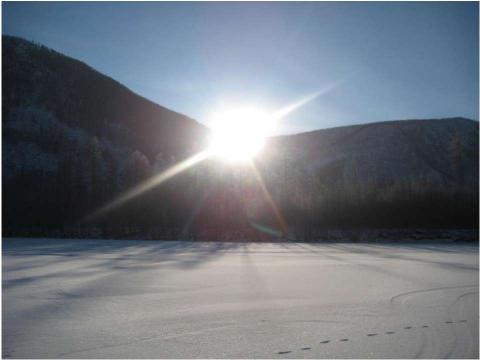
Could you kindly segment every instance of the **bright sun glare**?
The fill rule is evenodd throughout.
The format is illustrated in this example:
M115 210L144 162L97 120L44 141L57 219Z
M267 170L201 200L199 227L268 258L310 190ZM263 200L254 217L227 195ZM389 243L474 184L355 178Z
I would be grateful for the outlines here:
M211 136L209 149L212 154L227 160L237 162L249 160L255 156L264 145L266 137L272 134L275 128L275 118L271 115L267 113L251 107L234 109L221 112L214 115L211 122L212 135Z

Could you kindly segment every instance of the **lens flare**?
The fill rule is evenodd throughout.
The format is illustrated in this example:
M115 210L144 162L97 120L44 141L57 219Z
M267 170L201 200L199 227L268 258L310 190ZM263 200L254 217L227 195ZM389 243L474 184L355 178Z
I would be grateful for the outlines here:
M243 107L245 108L231 109L214 115L210 125L212 130L209 150L211 154L230 161L247 161L256 155L264 145L266 137L272 134L275 129L275 121L274 117L267 113L251 107Z
M209 147L173 166L160 174L156 175L123 194L116 199L106 204L81 220L79 222L89 222L120 206L141 194L161 184L180 173L212 156L217 156L230 161L250 163L263 146L267 137L273 135L278 121L287 115L336 87L339 83L335 83L283 107L272 113L261 111L253 107L245 107L216 113L212 119L210 126L212 130ZM272 199L256 169L254 169L255 174L269 203L277 218L285 235L287 232L286 223Z
M120 206L141 194L149 190L150 190L180 173L208 158L209 155L207 151L202 151L182 161L159 174L154 176L142 183L131 189L113 201L96 210L96 211L82 220L87 222L91 221L112 210Z

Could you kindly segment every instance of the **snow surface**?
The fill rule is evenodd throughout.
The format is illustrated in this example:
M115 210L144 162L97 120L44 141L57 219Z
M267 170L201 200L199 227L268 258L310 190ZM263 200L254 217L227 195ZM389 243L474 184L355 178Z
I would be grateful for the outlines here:
M474 244L437 244L433 243L373 244L235 243L207 243L95 240L3 239L3 357L31 358L327 358L338 357L345 358L478 357L478 246Z

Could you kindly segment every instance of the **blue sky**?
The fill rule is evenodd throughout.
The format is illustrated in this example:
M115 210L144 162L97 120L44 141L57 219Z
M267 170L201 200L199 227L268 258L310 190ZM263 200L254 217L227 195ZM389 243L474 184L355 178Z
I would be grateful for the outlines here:
M65 54L84 61L99 71L112 77L138 93L162 105L206 123L214 112L220 108L250 105L269 110L278 108L318 91L327 90L322 95L287 116L278 127L281 134L368 122L400 119L462 116L478 120L478 2L382 3L313 2L253 3L131 2L22 3L2 2L3 34L15 35L41 43Z

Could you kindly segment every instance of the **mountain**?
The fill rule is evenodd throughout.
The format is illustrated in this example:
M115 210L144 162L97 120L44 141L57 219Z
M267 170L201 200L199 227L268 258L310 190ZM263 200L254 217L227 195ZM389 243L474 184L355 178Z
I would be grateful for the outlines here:
M298 223L309 223L308 228L314 228L318 226L361 227L478 227L479 135L479 125L477 121L461 118L391 121L326 129L293 135L271 138L260 163L262 167L268 169L276 168L279 175L283 171L284 184L298 184L278 186L278 181L267 177L265 182L271 186L277 200L288 217L300 219Z
M19 117L40 116L47 117L52 121L57 121L66 126L84 131L88 134L117 142L121 141L124 145L142 152L152 161L159 152L167 156L185 156L193 145L199 146L206 132L205 127L192 119L158 105L134 93L116 81L96 71L84 63L61 54L47 48L16 37L3 36L2 49L3 92L2 115L5 129L10 129L12 122L17 121Z
M204 148L208 130L192 119L162 107L135 94L119 83L84 64L45 47L15 37L3 36L2 162L3 232L5 236L116 237L220 239L261 239L282 236L305 240L318 238L319 230L333 228L478 228L478 122L462 118L392 121L327 129L269 139L263 153L255 160L256 172L245 166L234 166L210 159L190 168L169 181L90 221L84 221L95 211L138 185Z
M2 151L4 228L50 228L73 222L80 217L150 174L153 168L163 168L180 160L203 148L207 129L197 122L185 116L160 106L134 93L116 81L102 74L83 63L43 46L13 36L2 36Z
M347 183L372 183L380 185L405 181L420 181L427 182L432 186L446 190L459 187L472 191L478 187L478 165L479 161L478 142L479 122L463 118L448 118L429 120L408 120L373 123L320 130L294 135L278 137L271 140L272 154L278 153L280 149L286 149L292 158L303 163L305 168L327 180L334 182L343 181Z

